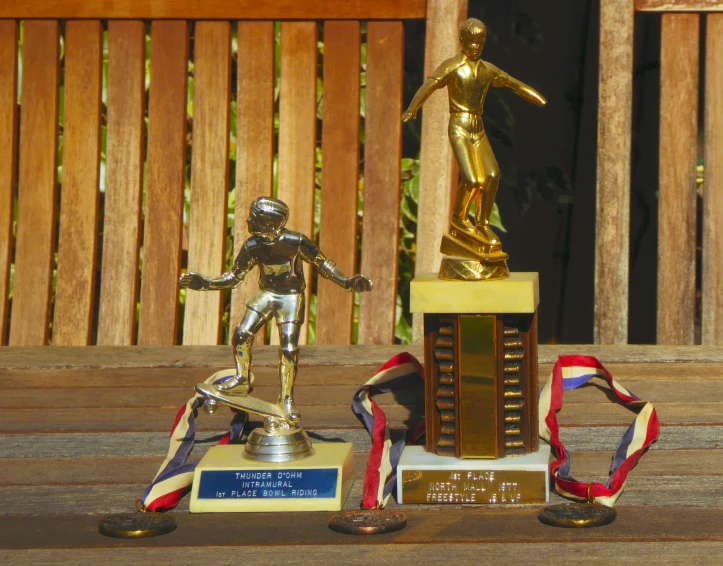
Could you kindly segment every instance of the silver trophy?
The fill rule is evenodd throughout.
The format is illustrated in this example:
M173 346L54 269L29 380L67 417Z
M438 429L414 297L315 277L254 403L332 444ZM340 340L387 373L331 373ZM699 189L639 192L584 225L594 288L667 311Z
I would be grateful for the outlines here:
M247 221L248 230L251 234L242 247L231 270L216 278L210 278L198 273L188 272L180 277L180 286L201 291L230 289L240 285L255 266L259 268L259 290L248 303L243 319L235 329L231 340L236 372L220 372L213 377L217 384L203 383L197 385L196 390L207 398L203 407L208 414L215 414L220 404L264 416L264 428L251 431L243 455L246 459L265 462L286 462L311 457L314 452L308 436L299 425L301 416L294 399L293 390L297 372L299 335L305 317L304 296L306 285L303 272L303 261L314 265L321 276L332 281L350 292L372 291L372 281L360 274L347 278L332 260L326 258L317 245L307 236L284 228L289 216L289 207L284 203L271 197L260 197L252 203ZM276 322L280 340L279 359L280 393L276 404L250 396L253 376L250 370L254 335L273 318Z

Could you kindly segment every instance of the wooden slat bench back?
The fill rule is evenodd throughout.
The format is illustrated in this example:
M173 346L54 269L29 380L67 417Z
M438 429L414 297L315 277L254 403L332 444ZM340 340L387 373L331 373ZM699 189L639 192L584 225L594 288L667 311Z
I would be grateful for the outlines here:
M719 131L723 116L723 2L716 0L607 0L601 3L601 20L598 131L598 162L595 288L595 342L603 344L624 344L628 342L629 250L633 80L633 36L635 11L663 12L661 34L657 301L657 343L662 344L694 344L696 337L696 271L702 272L702 344L723 345L723 201L720 193L723 180L723 139ZM702 269L697 269L697 220L696 171L698 159L698 111L699 89L705 89L704 142L704 176L702 218ZM705 85L700 82L700 26L702 18L706 20Z
M245 220L251 200L274 192L274 169L277 173L276 195L291 206L290 228L313 234L318 145L322 151L319 241L322 250L350 275L360 269L375 282L375 291L361 300L358 312L358 342L388 344L394 341L398 241L404 41L403 19L427 19L428 44L455 42L459 15L467 3L430 0L281 1L275 3L159 0L103 3L60 0L52 2L3 3L0 8L0 343L14 345L159 345L182 344L218 344L222 339L222 293L187 293L182 333L178 332L179 304L178 278L186 249L188 268L213 276L224 271L230 246L237 252L246 237ZM321 280L318 285L316 339L319 344L351 344L355 313L353 295ZM447 154L443 120L429 116L422 152ZM360 110L362 26L367 26L365 149L360 152ZM232 293L229 317L234 326L255 286L251 279ZM364 211L361 257L357 259L359 171L364 172ZM235 156L234 227L229 238L227 221L231 158ZM323 73L323 110L318 117L317 81ZM190 209L184 212L184 191L190 191ZM441 197L431 194L430 208L437 208ZM317 45L322 32L324 44L322 63ZM435 243L431 242L420 254L433 255ZM103 61L104 29L107 33L107 62ZM236 124L232 124L232 91L235 95ZM278 121L275 126L275 88L278 96ZM150 49L150 70L146 69L146 49ZM62 145L57 126L62 114ZM428 193L440 192L430 181ZM280 80L274 84L278 60Z

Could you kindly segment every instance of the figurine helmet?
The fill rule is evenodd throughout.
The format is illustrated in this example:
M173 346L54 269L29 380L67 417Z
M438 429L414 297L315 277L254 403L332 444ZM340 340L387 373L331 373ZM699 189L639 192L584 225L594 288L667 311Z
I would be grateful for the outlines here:
M485 42L487 33L485 24L476 18L469 18L463 22L460 28L460 41L464 46L474 41L483 46Z
M259 197L251 204L249 217L247 223L250 232L257 233L268 233L277 232L281 230L287 222L289 214L289 208L283 201L269 197Z

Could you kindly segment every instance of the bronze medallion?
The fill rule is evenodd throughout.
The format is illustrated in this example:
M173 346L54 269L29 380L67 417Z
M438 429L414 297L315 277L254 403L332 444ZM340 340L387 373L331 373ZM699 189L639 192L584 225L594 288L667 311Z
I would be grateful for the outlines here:
M407 516L401 513L390 511L372 509L370 510L360 510L346 511L333 515L329 522L329 528L334 531L346 534L361 535L372 535L393 532L405 528L407 521Z
M175 520L171 515L158 513L142 513L136 512L109 516L102 519L99 525L99 532L106 536L118 538L140 538L151 537L169 533L176 529L177 525Z
M616 519L617 513L615 509L598 503L586 503L569 503L550 506L543 509L540 513L538 517L541 522L551 526L567 528L583 528L601 526L612 523Z

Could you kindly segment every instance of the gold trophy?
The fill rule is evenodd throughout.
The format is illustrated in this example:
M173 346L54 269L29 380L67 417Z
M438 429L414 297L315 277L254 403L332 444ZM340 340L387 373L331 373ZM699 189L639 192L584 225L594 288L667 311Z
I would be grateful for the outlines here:
M333 443L312 445L307 434L300 426L301 416L293 395L298 363L298 341L305 314L303 261L316 266L320 275L353 292L372 291L372 281L360 274L347 278L330 259L326 258L313 241L306 236L284 228L289 214L288 205L276 199L261 196L252 203L247 224L251 236L243 245L230 272L213 279L191 271L181 276L179 285L195 290L223 290L238 286L255 265L259 267L259 290L248 303L243 319L236 328L231 339L235 368L218 372L205 382L197 385L196 390L205 397L204 410L213 415L221 404L264 417L264 425L250 433L244 448L231 445L212 447L198 465L194 478L190 508L192 512L221 511L304 511L341 509L352 483L354 466L351 443ZM275 404L248 395L252 389L251 357L254 334L273 318L276 322L280 338L279 361L280 394Z
M537 308L539 301L538 273L509 273L507 255L489 222L499 182L499 169L483 126L482 111L489 87L507 87L520 96L541 106L546 103L540 93L480 58L486 39L486 27L477 19L467 19L460 27L461 52L443 62L419 89L401 120L412 120L426 99L437 89L447 86L450 108L449 137L462 177L456 193L449 232L443 236L440 250L445 255L438 274L420 274L412 281L410 294L411 312L424 314L426 447L406 447L398 466L398 492L400 503L543 503L548 500L549 484L547 473L549 446L539 447L537 421ZM469 217L474 202L474 221Z
M419 89L402 117L403 122L416 118L419 109L435 90L447 87L450 111L448 135L461 175L461 181L456 191L449 233L443 236L440 251L447 256L443 259L439 274L441 279L484 280L502 279L510 276L506 261L508 257L502 250L501 242L489 223L499 183L500 171L485 131L482 117L485 99L490 86L507 87L523 98L541 106L546 104L545 99L532 88L480 58L486 39L486 26L480 21L471 17L463 23L460 29L461 51L441 64ZM475 205L474 223L468 218L473 201Z

